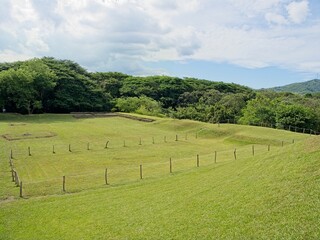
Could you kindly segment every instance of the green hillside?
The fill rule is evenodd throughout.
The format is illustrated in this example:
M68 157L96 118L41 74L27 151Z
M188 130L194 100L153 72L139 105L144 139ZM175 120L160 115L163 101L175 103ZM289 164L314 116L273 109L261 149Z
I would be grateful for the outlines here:
M318 79L314 79L309 81L303 82L295 83L283 86L275 87L270 89L279 92L288 92L304 94L309 93L316 93L320 92L320 80Z
M281 92L253 90L247 87L232 83L217 82L192 78L180 78L172 76L132 76L117 72L89 72L78 64L69 60L60 60L48 57L20 62L6 63L0 63L0 103L1 111L9 113L31 114L50 113L93 112L120 112L140 114L151 116L162 116L179 119L187 119L205 122L218 123L238 123L248 125L273 126L283 129L295 129L302 132L308 129L313 131L320 132L320 99L319 94L290 94ZM317 87L313 86L308 87L316 91Z
M229 124L209 124L186 120L161 119L153 117L154 122L145 122L119 117L78 119L68 115L48 115L24 116L2 115L0 121L0 133L11 140L1 139L0 188L0 239L275 239L319 239L320 233L318 222L320 215L320 189L319 178L320 138L316 136L260 127L244 126ZM12 181L8 159L12 148L13 162L23 184L23 198L19 198L19 187L15 187ZM66 191L62 192L62 176L66 176ZM109 185L105 185L105 170L108 166L108 174ZM139 166L143 165L143 179L140 179ZM169 162L172 158L172 173L170 173ZM108 148L104 147L108 140ZM31 150L29 157L28 146Z

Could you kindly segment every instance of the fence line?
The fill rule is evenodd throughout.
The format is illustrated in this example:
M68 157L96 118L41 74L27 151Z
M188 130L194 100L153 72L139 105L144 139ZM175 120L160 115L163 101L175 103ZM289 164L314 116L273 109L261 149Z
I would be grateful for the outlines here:
M245 125L252 126L257 126L271 128L282 130L287 130L292 132L296 132L305 134L316 135L320 135L320 131L317 131L313 129L300 127L289 125L284 125L278 126L275 124L269 123L265 123L261 122L260 124L251 123L247 124L243 124ZM220 125L222 123L235 124L239 125L244 125L242 124L238 123L237 120L233 119L227 119L227 120L216 122L211 122L211 123Z
M57 143L43 147L43 145L29 146L22 150L14 142L9 148L9 163L11 170L12 180L18 188L20 185L20 195L22 198L22 182L14 166L14 159L19 159L20 156L30 157L52 154L63 152L64 155L75 153L91 151L106 151L118 149L125 147L132 147L151 146L155 144L166 144L168 141L173 142L187 141L192 139L189 131L169 137L168 139L166 135L162 140L159 136L157 140L154 137L144 140L140 137L134 141L132 137L129 141L124 140L122 145L120 139L97 142L80 141L82 142L65 144ZM231 160L243 159L243 155L246 154L246 157L253 156L260 153L259 147L264 146L266 151L270 151L270 145L255 144L246 146L251 146L251 155L249 149L244 150L244 148L236 149L229 149L223 148L218 151L216 150L209 153L196 155L196 167L200 167L200 156L201 158L201 166L207 166L208 164L227 162ZM144 178L142 170L147 173L147 177L150 177L148 171L152 172L150 169L162 166L166 166L167 172L172 173L191 168L194 164L194 163L188 167L185 162L195 157L173 158L170 157L169 164L169 172L168 169L168 159L159 162L145 163L142 169L142 164L140 164L140 179ZM66 189L66 179L71 182L69 186L73 186L72 183L73 179L87 178L100 179L101 174L97 168L93 173L73 174L63 175L63 192L72 191L73 190ZM104 181L107 186L112 182L113 170L116 170L118 173L123 172L133 172L138 167L133 164L131 164L124 169L120 166L113 168L109 166L105 168ZM24 181L24 193L27 188L27 196L28 194L28 188L34 185L39 185L43 184L47 185L51 185L50 182L56 182L61 181L61 177L54 177L52 178L29 182ZM282 141L269 139L274 142L274 146L295 143L295 140L289 141ZM204 130L212 131L212 129L204 127L194 133L193 138L198 139L200 132ZM35 194L29 194L29 196L35 196L40 195L36 190ZM295 127L294 131L299 131L299 129ZM317 132L310 130L310 135L312 131L316 134ZM130 179L127 175L124 179ZM51 188L48 193L52 194ZM6 145L3 150L8 149ZM294 128L289 127L289 131ZM121 182L117 176L116 179ZM182 167L178 164L182 163ZM221 125L218 122L218 127ZM153 175L160 175L157 173ZM302 130L306 133L305 129Z
M10 142L9 153L11 158L25 155L30 157L35 154L39 156L47 154L55 154L70 152L77 152L85 150L102 150L104 145L104 149L113 148L117 148L121 140L117 139L113 140L108 138L105 142L90 142L86 141L66 144L58 143L54 143L44 148L42 144L40 145L29 146L23 150L13 141ZM139 145L146 145L166 143L170 139L165 136L163 140L156 140L152 136L152 140L146 140L142 141L142 139L138 138L135 140L131 138L129 140L122 140L123 146L129 147ZM277 129L286 130L296 132L313 135L319 135L320 132L310 129L292 126L290 125L285 125ZM179 135L171 136L171 141L188 141L187 134L190 132L182 132L179 138ZM248 124L254 126L260 126L264 127L277 128L277 126L273 124L268 124L262 123L260 124ZM213 130L209 128L203 127L196 131L194 134L195 139L197 139L200 132L205 129L208 130ZM239 124L233 120L228 120L226 121L216 123L219 127L221 123L230 123ZM7 150L9 149L6 145ZM186 137L181 137L184 135Z
M31 157L35 155L38 156L43 156L51 154L58 154L62 153L66 154L69 153L86 151L90 150L97 151L102 151L106 149L114 149L122 147L150 146L158 144L163 144L169 142L188 141L183 138L178 140L179 135L175 135L169 139L166 135L162 140L162 136L157 138L153 137L149 139L146 136L147 141L141 138L134 140L131 138L127 140L113 139L115 140L107 139L106 141L94 142L83 141L77 142L72 142L65 144L52 142L50 145L48 143L44 148L43 144L35 144L28 146L19 146L14 142L9 145L4 147L3 151L8 151L12 159L17 158L21 156L27 156Z
M124 181L125 183L130 182L134 179L142 179L157 176L162 176L166 173L164 172L159 173L159 169L165 169L168 174L192 169L195 165L191 162L196 158L196 167L200 167L200 158L201 160L201 166L207 166L219 163L231 163L233 158L232 156L234 153L234 157L237 161L244 159L253 158L257 155L265 153L270 151L269 145L255 144L255 155L252 154L253 145L247 145L237 149L228 149L220 151L215 150L207 154L195 154L194 158L193 156L182 158L173 158L167 159L162 162L140 164L140 168L137 164L132 164L124 169L121 165L114 168L112 166L108 166L105 170L103 179L103 171L100 169L96 169L94 173L78 174L73 175L71 174L62 175L62 193L67 192L81 191L85 189L91 189L95 186L100 187L103 185L116 185ZM47 179L40 181L24 182L24 196L36 196L41 195L42 192L47 192L47 195L61 193L61 186L59 192L58 183L61 178L55 177L56 178ZM13 171L14 179L16 186L20 186L20 195L22 198L22 182L16 170L14 168ZM39 194L37 187L46 188ZM88 179L92 179L93 184L88 184ZM53 189L51 189L52 183L57 186ZM190 162L190 166L185 163L188 159ZM123 181L120 175L125 176ZM68 188L66 188L66 182L68 182ZM169 161L169 170L168 167L168 159ZM34 192L33 188L37 189ZM147 175L143 174L145 171ZM82 185L81 183L86 183Z
M86 141L85 143L81 142L69 144L57 144L47 145L46 147L34 145L35 146L29 146L24 149L21 147L13 147L11 146L9 154L11 159L19 159L19 157L47 156L52 155L59 155L63 154L65 155L75 153L92 151L92 152L118 149L123 147L130 148L135 147L150 146L154 145L167 143L168 140L155 142L154 137L152 142L151 140L149 144L143 143L142 139L138 139L136 143L131 141L129 142L124 140L121 145L119 139L113 142L110 140L103 142L98 143L98 142L91 143ZM295 141L294 139L291 140L283 141L279 141L271 140L274 142L274 146L277 141L279 145L289 144ZM180 141L177 134L174 141L172 138L172 142L178 142L182 141L186 142L191 140L185 140L185 138L181 138ZM196 139L198 139L199 132L203 130L213 130L208 128L201 128L197 133Z

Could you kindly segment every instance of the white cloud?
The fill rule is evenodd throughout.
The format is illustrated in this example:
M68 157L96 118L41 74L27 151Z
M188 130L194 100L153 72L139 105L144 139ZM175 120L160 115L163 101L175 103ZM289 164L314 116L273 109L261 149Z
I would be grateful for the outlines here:
M27 60L32 58L35 56L30 56L22 54L19 54L13 51L4 49L6 50L4 50L0 51L0 58L2 62L6 62L21 61Z
M264 1L258 0L228 0L228 2L229 2L238 9L238 11L242 12L245 15L249 17L252 17L260 14L270 10L270 9L274 9L283 1L279 0L268 0Z
M3 0L5 8L9 11L0 10L0 61L7 60L17 60L29 56L39 56L43 55L71 59L87 66L92 70L97 69L101 71L118 70L133 73L153 72L150 68L144 67L144 62L198 60L206 60L218 62L226 62L250 68L256 68L268 66L278 66L293 69L312 71L319 71L317 63L320 59L315 53L319 53L318 39L320 39L320 22L316 15L310 14L309 1L271 0L266 1L256 0L229 0L225 1L197 0L151 0L145 1L131 0L31 0L11 1ZM155 74L164 70L154 69ZM307 16L314 17L309 23Z
M281 15L276 13L269 12L265 14L265 18L270 24L274 24L283 25L290 23L289 22L285 17Z
M305 21L308 15L309 11L309 5L308 1L304 0L304 1L297 2L293 2L288 5L286 9L287 9L289 17L290 20L294 23L299 24Z
M49 47L44 41L41 36L40 29L38 28L33 28L29 30L25 30L25 34L27 39L25 46L29 48L33 48L36 51L43 52L47 52L49 51Z
M34 9L30 0L23 0L19 1L11 1L11 12L12 18L16 21L20 23L37 20L37 13Z

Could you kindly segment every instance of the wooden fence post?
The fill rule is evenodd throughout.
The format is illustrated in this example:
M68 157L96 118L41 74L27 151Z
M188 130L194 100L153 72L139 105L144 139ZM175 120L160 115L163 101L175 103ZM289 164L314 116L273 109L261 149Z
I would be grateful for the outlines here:
M15 182L16 186L19 186L20 183L18 174L15 170Z
M22 198L23 197L22 186L22 180L20 183L20 197Z
M11 158L9 156L9 164L12 169L13 167L13 163Z
M109 141L107 141L105 145L105 149L109 148L108 147Z
M15 178L14 171L15 170L11 169L12 178L12 182L15 182Z
M55 146L53 144L52 153L55 154L56 153L55 150Z
M293 145L295 142L294 138L292 141Z
M17 173L18 172L14 171L14 177L16 186L17 184Z
M235 147L234 154L234 158L236 161L237 158L236 153L236 149Z
M197 167L199 167L199 154L197 154Z
M69 152L72 152L71 148L71 144L69 144Z
M10 154L10 158L13 159L13 150L11 148ZM311 136L311 133L310 134Z
M124 139L123 143L123 147L126 147L126 143Z
M16 185L16 179L17 175L15 170L13 168L13 171L14 181Z
M105 172L105 184L108 185L108 170L106 167Z
M31 156L31 150L29 146L28 149L28 155Z
M169 163L170 169L170 173L172 173L172 160L170 156L170 162L169 160L170 165Z
M140 165L140 179L144 179L143 178L142 165Z
M254 144L253 146L252 144L252 154L254 157L255 153Z
M216 164L217 160L217 151L215 151L215 156L214 161Z
M178 141L178 135L176 135L176 137L175 141Z
M63 178L63 192L66 192L65 183L66 181L64 180L66 180L64 175Z

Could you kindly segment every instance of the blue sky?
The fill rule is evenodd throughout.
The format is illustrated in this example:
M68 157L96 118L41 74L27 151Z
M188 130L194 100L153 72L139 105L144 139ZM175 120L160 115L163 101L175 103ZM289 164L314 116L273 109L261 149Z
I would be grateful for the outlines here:
M0 0L0 62L7 62L45 56L50 56L60 59L69 59L77 62L90 71L118 71L138 76L155 75L168 75L182 77L192 77L216 81L233 82L255 88L264 88L309 80L317 77L320 72L320 0L160 0Z

